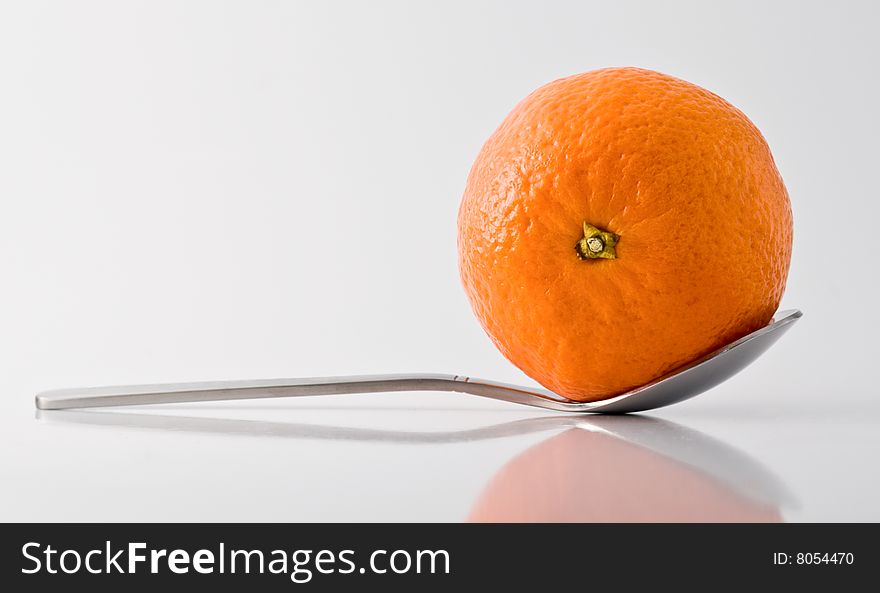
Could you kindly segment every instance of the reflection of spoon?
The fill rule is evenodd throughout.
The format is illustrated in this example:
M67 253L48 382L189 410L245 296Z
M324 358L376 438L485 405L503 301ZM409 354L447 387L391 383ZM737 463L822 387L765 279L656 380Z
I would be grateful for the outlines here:
M738 500L751 500L756 507L773 509L793 499L778 479L757 461L719 440L671 422L648 417L560 416L535 417L468 430L440 432L394 431L265 421L86 411L37 411L39 421L192 433L403 444L407 445L448 444L487 440L547 431L566 431L543 442L509 463L498 475L475 508L473 518L489 520L527 520L524 516L491 519L484 508L487 500L498 514L504 508L510 511L509 504L498 506L497 501L512 501L504 492L503 482L521 480L532 481L529 475L546 463L549 471L569 469L573 475L565 478L570 481L583 479L576 476L584 464L602 464L607 471L605 484L613 484L614 480L633 471L625 465L633 459L649 469L647 476L664 477L655 470L672 469L698 485L714 484L716 491ZM547 513L546 520L572 513L560 504L554 503L532 511ZM589 498L591 492L557 492L557 503L570 496L573 501ZM609 452L629 452L627 458L609 456ZM694 492L683 491L682 501L692 500ZM643 496L642 501L650 505L650 499ZM530 492L527 484L519 491ZM584 440L583 435L598 437Z
M474 429L441 432L395 431L349 427L327 426L312 424L181 416L85 411L47 411L37 410L36 417L39 421L51 423L63 423L163 430L189 433L281 437L285 438L388 443L412 445L458 443L493 439L576 426L583 419L579 416L551 416L523 419Z
M572 412L621 413L642 411L666 406L695 396L717 385L740 371L760 356L802 315L799 310L779 312L770 324L652 382L610 399L586 403L569 400L546 389L516 386L497 382L454 375L384 375L255 381L239 381L70 389L42 393L36 396L36 408L47 410L129 405L159 404L334 394L397 391L453 391L559 411Z
M629 424L634 418L602 418L616 423L590 421L541 442L507 463L491 480L471 510L469 520L477 522L782 522L780 507L792 498L772 474L744 454L700 433L670 423L652 419L647 423Z

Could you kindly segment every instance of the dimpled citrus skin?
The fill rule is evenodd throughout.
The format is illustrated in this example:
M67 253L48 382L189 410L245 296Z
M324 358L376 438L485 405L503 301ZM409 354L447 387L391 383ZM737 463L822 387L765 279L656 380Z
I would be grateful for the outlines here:
M548 389L579 402L605 399L641 385L769 323L783 293L791 256L792 220L789 197L764 138L744 114L719 97L695 85L663 74L636 68L608 68L564 78L541 87L517 105L483 146L469 175L458 217L459 266L464 288L478 320L505 357ZM579 259L574 246L584 235L583 222L619 235L615 259Z

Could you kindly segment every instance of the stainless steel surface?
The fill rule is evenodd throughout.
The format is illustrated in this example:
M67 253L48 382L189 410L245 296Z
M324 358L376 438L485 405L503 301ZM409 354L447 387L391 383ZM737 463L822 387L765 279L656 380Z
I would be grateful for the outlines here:
M648 384L607 400L586 403L571 401L545 389L519 386L482 379L442 374L380 375L244 381L232 381L68 389L41 393L36 396L36 408L43 410L192 402L399 391L451 391L563 412L622 413L638 412L662 407L691 398L719 384L740 371L756 359L781 337L802 314L798 309L778 313L768 325Z

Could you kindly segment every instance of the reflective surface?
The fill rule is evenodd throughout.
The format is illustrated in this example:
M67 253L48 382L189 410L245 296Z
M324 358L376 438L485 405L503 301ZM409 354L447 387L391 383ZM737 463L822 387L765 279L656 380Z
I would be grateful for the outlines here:
M841 413L834 417L796 411L751 413L746 407L719 409L677 406L678 414L628 416L558 415L455 395L403 393L321 399L187 404L116 409L24 412L2 415L4 489L0 493L1 520L292 521L727 521L875 520L880 516L873 502L880 491L872 453L880 442L870 413Z
M538 443L506 464L494 475L472 508L469 520L484 522L778 522L782 521L781 507L786 498L779 482L749 458L695 433L685 453L698 454L706 464L694 466L665 452L666 447L676 447L681 432L689 431L656 421L659 425L635 428L659 431L659 448L646 447L596 427L573 428ZM731 456L735 460L730 468L723 463Z
M295 439L397 444L402 445L467 443L534 433L551 434L504 465L491 479L469 514L469 520L482 522L687 521L781 521L780 507L793 499L776 476L751 457L715 439L673 423L654 418L556 416L527 418L479 428L438 432L369 429L294 423L83 411L50 411L37 413L38 420L51 423L134 428L207 434L266 436Z

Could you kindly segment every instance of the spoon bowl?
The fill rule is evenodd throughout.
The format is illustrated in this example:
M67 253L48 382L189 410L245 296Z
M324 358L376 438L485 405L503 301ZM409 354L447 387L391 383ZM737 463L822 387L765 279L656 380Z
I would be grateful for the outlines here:
M645 385L608 399L592 402L576 402L539 387L526 387L458 375L428 374L376 375L245 381L234 381L103 387L47 391L35 397L36 408L43 410L195 402L396 391L446 391L463 393L541 408L571 413L596 413L615 414L639 412L667 406L696 396L727 380L753 362L783 335L803 315L798 309L778 312L768 325L716 350Z

